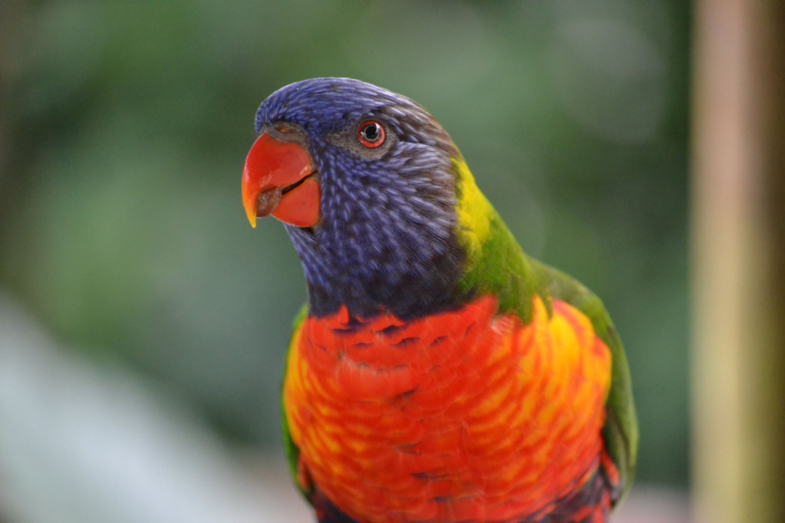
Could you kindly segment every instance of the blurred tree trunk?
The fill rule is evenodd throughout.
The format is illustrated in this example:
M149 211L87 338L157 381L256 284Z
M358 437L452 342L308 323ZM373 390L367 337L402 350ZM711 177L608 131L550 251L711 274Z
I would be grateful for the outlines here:
M23 0L0 0L0 252L6 248L8 237L13 234L14 227L19 225L12 219L20 205L17 198L19 193L18 189L25 180L21 166L22 155L20 153L17 112L12 102L19 75L20 57L20 43L24 9ZM3 261L8 258L0 257L0 282L6 278Z
M698 521L709 523L782 523L785 519L785 3L781 0L698 0L696 6L694 64L692 259L694 302L694 481Z
M2 191L3 184L8 175L6 170L7 158L10 149L8 131L10 86L13 66L13 58L10 51L12 47L10 43L10 35L14 33L11 25L16 18L15 14L18 10L15 2L8 1L0 3L0 195Z
M7 208L8 188L11 183L11 169L14 137L11 132L11 122L13 110L10 103L12 87L15 75L15 70L18 62L17 57L18 48L16 44L21 18L21 2L16 0L1 0L0 5L0 220L7 214L2 210Z

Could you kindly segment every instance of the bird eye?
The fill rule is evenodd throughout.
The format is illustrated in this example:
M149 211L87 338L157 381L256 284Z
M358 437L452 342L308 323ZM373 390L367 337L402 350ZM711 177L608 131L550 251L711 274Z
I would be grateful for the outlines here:
M381 124L375 121L366 121L361 124L358 129L358 139L365 147L374 148L381 146L384 142L385 138L385 131Z

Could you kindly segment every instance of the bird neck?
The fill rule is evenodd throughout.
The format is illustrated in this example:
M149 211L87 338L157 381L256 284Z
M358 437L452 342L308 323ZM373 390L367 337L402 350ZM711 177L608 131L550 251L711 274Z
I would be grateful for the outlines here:
M460 157L452 160L454 187L449 196L453 201L449 215L447 232L429 227L418 229L415 243L410 242L411 235L401 233L389 223L402 223L413 209L387 209L385 219L388 223L372 223L373 212L359 220L342 223L339 216L329 219L316 234L294 227L286 227L302 261L307 283L310 314L319 317L334 314L344 305L352 317L368 318L387 313L408 320L457 309L479 296L497 296L500 312L513 312L528 322L534 288L527 260L511 233L477 186L464 160Z
M457 285L458 295L470 297L474 296L493 295L499 298L499 313L515 313L527 324L532 314L531 305L533 296L541 292L536 272L502 219L478 187L471 172L463 158L453 160L456 174L458 229L459 242L466 256L463 274Z

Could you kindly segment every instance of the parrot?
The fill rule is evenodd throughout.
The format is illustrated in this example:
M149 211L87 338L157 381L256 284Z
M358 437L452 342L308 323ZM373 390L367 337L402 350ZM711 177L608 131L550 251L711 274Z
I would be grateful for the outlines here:
M579 281L525 254L496 210L480 190L464 158L446 131L424 108L408 98L371 84L348 78L315 78L287 85L264 99L255 115L256 138L246 158L242 175L242 201L250 225L269 214L282 222L302 264L308 299L295 319L282 386L282 427L290 474L320 523L441 523L495 522L603 523L632 487L639 437L629 368L621 340L601 300Z

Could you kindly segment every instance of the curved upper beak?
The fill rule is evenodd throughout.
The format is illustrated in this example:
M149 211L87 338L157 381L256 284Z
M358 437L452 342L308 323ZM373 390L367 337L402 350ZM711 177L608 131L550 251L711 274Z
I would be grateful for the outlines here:
M312 160L306 149L297 144L279 140L264 132L254 143L246 159L242 177L242 195L244 208L251 226L255 227L257 217L264 217L270 214L283 222L300 227L311 227L318 222L320 215L320 187Z

